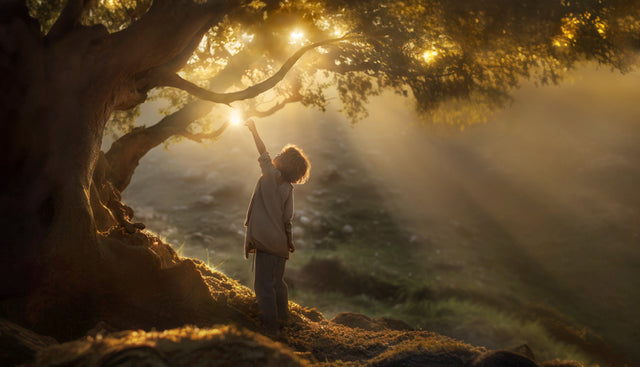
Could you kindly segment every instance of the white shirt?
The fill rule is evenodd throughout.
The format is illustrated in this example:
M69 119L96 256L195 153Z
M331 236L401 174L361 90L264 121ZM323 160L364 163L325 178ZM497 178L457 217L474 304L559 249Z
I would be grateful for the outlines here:
M245 225L247 227L244 246L246 259L249 254L258 250L289 259L289 252L287 234L291 232L293 213L293 185L288 182L278 183L281 172L275 167L267 151L258 158L262 174L255 186L247 214Z

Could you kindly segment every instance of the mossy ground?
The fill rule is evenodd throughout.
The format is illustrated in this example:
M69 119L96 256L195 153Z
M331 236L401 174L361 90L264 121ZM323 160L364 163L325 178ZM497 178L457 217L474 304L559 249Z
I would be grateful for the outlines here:
M476 366L478 360L494 358L492 353L483 348L473 346L433 332L398 330L386 327L375 331L343 325L326 319L315 310L290 302L291 318L282 335L275 340L261 334L262 330L257 320L255 298L250 290L221 273L212 270L200 261L192 262L200 272L219 308L232 310L228 325L190 326L164 330L139 330L107 331L109 325L99 325L83 338L62 344L51 343L47 346L38 346L33 366L100 366L123 365L191 366L280 366L333 365L354 366L367 365L382 366L403 365ZM540 364L546 366L561 366L559 361ZM517 354L506 352L508 358L525 358ZM3 333L12 326L3 324ZM576 362L571 362L571 366L579 366Z

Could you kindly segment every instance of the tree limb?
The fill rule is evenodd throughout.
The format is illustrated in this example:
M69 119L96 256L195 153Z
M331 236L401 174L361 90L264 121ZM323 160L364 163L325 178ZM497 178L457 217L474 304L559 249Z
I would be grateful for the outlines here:
M158 76L160 75L173 74L182 68L187 62L200 43L205 33L212 27L215 22L212 20L203 25L200 29L191 39L183 50L172 59L161 65L154 67L137 80L135 84L135 89L139 94L144 95L158 84Z
M250 109L245 112L245 116L250 117L259 117L261 118L269 116L281 110L288 104L297 102L302 101L302 95L297 90L295 94L289 96L283 100L266 110L259 110L255 108Z
M289 58L274 75L263 81L257 84L240 91L227 93L219 93L213 92L198 86L191 82L184 79L178 75L174 74L164 77L162 83L158 86L166 86L181 89L198 98L212 102L228 104L235 101L249 99L254 97L272 88L285 77L288 72L303 55L311 49L335 42L340 42L348 39L350 37L341 37L343 38L331 39L310 44L300 49Z
M162 66L164 70L166 70L174 73L183 68L198 46L202 40L204 34L216 23L213 19L208 22L193 36L191 40L183 50L179 54Z
M192 133L185 130L179 134L184 137L197 142L200 143L204 140L213 140L217 138L225 131L229 124L228 120L219 128L211 132L203 133Z
M59 39L75 27L79 22L82 14L91 1L92 0L68 0L60 15L47 35L48 40L52 40Z
M203 28L208 25L221 19L224 13L221 5L213 6L200 5L195 2L160 2L154 1L148 12L138 20L125 29L110 35L110 41L113 46L112 51L114 55L120 55L119 59L127 73L134 75L144 73L176 60L181 60L180 56L193 40L204 33Z

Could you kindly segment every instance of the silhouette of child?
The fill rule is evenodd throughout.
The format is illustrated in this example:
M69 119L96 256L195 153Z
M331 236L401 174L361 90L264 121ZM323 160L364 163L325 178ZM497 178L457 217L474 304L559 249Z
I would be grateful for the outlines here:
M287 145L272 161L257 131L253 120L248 120L245 124L252 134L260 156L258 160L262 174L255 187L249 206L245 223L246 231L244 247L246 259L250 253L255 253L255 270L254 287L262 320L268 333L279 336L279 327L284 327L288 319L288 290L284 278L285 262L295 250L292 235L293 203L293 183L302 184L309 178L310 163L302 150L294 145Z

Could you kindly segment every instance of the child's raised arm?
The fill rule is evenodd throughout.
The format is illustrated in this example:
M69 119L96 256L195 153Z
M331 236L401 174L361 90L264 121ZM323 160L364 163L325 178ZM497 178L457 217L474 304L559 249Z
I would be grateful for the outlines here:
M252 134L258 151L260 155L261 155L266 152L266 148L264 143L260 137L255 126L254 120L250 119L245 122L245 127L246 125Z

